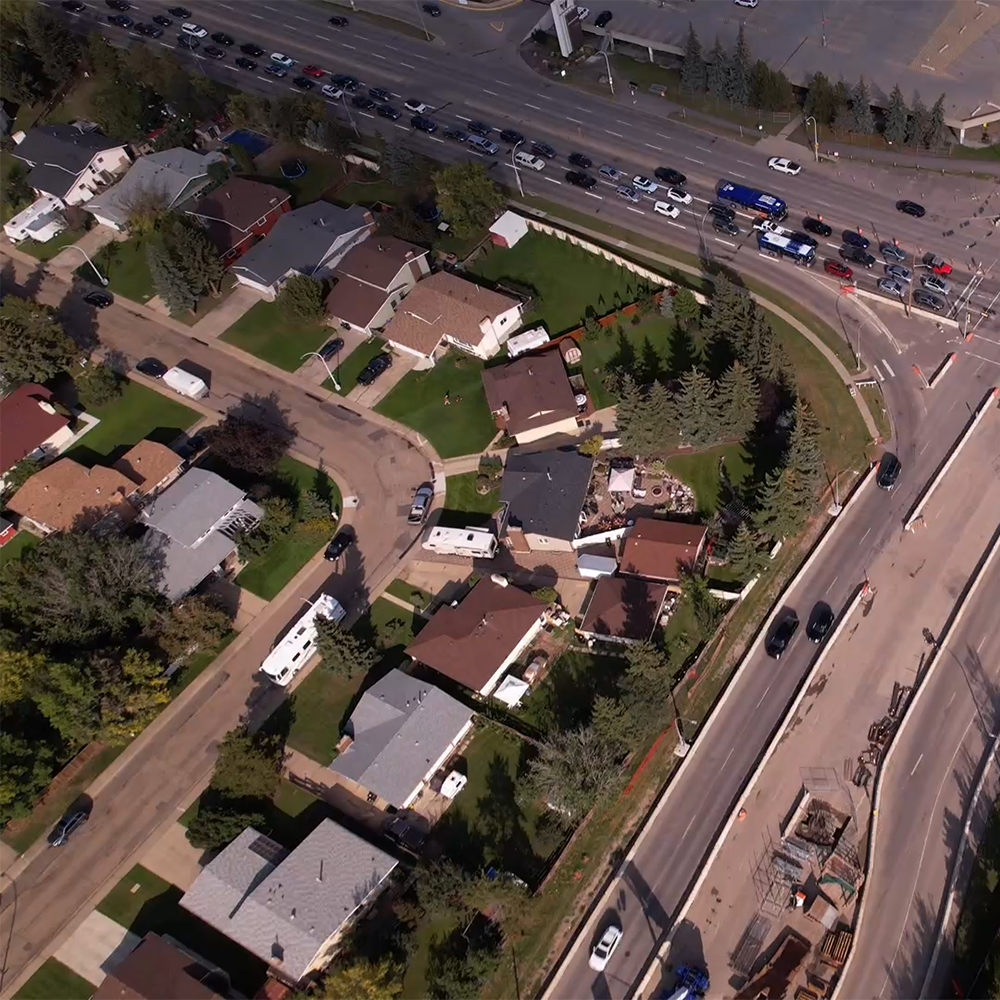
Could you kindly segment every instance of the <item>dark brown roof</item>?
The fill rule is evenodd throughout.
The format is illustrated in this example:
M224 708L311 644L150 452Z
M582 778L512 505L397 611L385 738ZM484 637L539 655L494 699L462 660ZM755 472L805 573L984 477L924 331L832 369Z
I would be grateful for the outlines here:
M338 274L336 284L327 297L325 304L327 314L335 319L346 321L358 327L366 327L388 299L388 293L382 289L364 283L346 275Z
M706 528L702 525L652 518L639 518L626 540L621 563L621 572L655 580L678 581L684 572L695 562L706 535Z
M609 577L598 580L580 628L580 632L639 641L649 640L656 625L667 590L666 584L652 583L636 577Z
M541 616L546 607L545 603L514 586L502 586L485 576L457 607L445 606L439 609L406 651L411 657L475 691L482 690Z
M93 1000L221 1000L221 996L202 982L209 970L155 934L149 933L139 944L102 982L93 996Z
M113 464L113 468L137 484L144 493L154 489L168 477L178 472L182 464L181 456L165 445L151 440L144 439L131 448Z
M492 412L505 411L508 432L513 435L576 416L578 409L559 350L551 350L542 354L520 358L505 365L483 369L482 378L488 403Z
M290 193L274 186L240 177L233 178L198 201L188 213L204 220L209 237L222 254L226 253L244 239L256 222L280 205L290 200Z
M429 250L394 237L375 234L355 247L343 257L336 269L337 275L347 275L367 284L375 286L387 292L394 287L394 280L402 267L409 262L427 255Z
M53 399L51 392L38 384L23 384L0 401L0 475L4 474L36 449L46 440L70 422L66 417L58 413L49 413L45 406L52 407Z

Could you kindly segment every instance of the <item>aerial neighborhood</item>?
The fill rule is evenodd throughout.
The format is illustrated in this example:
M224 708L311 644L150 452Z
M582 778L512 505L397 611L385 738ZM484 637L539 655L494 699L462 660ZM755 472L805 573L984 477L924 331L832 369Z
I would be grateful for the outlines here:
M994 710L975 694L992 683L998 532L997 279L983 247L997 230L995 76L979 66L1000 29L988 10L919 11L907 27L877 6L816 18L802 1L734 0L734 5L542 4L360 2L168 6L64 1L0 6L0 908L5 946L0 993L27 1000L671 997L995 996L999 988ZM912 817L936 833L915 862ZM848 47L891 35L894 57ZM927 108L939 78L955 87Z

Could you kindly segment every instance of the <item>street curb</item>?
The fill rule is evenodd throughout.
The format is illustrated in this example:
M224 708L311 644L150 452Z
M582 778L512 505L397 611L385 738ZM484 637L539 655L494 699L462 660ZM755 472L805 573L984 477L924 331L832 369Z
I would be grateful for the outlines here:
M609 880L608 885L591 907L590 915L575 935L574 942L566 952L541 996L541 1000L548 1000L555 996L555 989L571 959L575 957L587 935L596 924L603 906L614 894L618 881L658 819L690 761L705 742L705 737L719 716L719 711L732 695L740 678L766 636L771 624L783 606L785 596L793 591L821 553L840 523L874 477L877 467L873 465L855 487L837 518L831 521L805 561L774 602L772 609L760 627L754 640L743 656L740 664L729 679L721 696L714 706L705 723L697 733L689 751L671 776L666 787L623 860Z
M906 304L899 299L875 293L859 287L855 286L854 294L874 301L900 311L907 312ZM960 325L957 320L941 316L935 313L911 305L909 310L910 314L944 325L960 330Z

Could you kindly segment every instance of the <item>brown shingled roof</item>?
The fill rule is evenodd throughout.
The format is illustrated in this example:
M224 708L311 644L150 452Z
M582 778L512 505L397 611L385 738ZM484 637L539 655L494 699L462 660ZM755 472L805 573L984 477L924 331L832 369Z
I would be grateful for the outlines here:
M47 411L52 407L53 397L49 390L39 385L28 383L20 386L0 401L0 475L4 474L39 447L46 440L70 422L64 415Z
M106 516L113 513L127 520L134 519L136 511L126 498L137 492L136 484L114 469L98 466L88 469L69 458L62 458L43 469L27 480L8 502L9 509L55 531L65 531L92 527Z
M706 529L703 525L653 518L638 518L626 540L621 562L621 572L654 580L667 581L677 581L681 579L683 572L695 562L705 539Z
M542 354L523 357L504 365L484 369L481 374L488 403L492 412L506 411L506 422L508 433L515 435L577 415L578 409L559 350L551 350Z
M429 250L398 238L374 234L367 240L357 245L344 256L335 270L336 275L346 275L389 292L400 269L408 262L427 255Z
M245 239L254 224L278 206L290 200L290 194L275 186L234 176L228 181L201 199L189 210L189 214L199 217L205 222L207 234L223 255Z
M666 584L653 583L634 577L619 577L607 576L598 580L580 628L580 632L638 641L644 641L650 638L656 625L667 590Z
M388 293L382 289L359 281L347 275L338 274L336 284L325 300L326 313L334 319L345 321L359 327L366 327L388 299Z
M139 486L141 492L150 492L165 479L180 469L182 460L178 454L165 445L151 440L141 440L113 464L114 468Z
M540 618L546 607L545 603L514 586L502 586L485 576L457 607L442 606L406 650L411 657L475 691L481 691Z
M429 357L443 337L449 336L471 345L478 345L484 337L480 325L485 318L495 318L518 304L518 300L487 289L444 271L432 274L420 281L400 305L396 317L385 327L384 338Z
M149 933L128 956L107 975L93 995L93 1000L221 1000L221 996L202 982L210 971L154 933Z

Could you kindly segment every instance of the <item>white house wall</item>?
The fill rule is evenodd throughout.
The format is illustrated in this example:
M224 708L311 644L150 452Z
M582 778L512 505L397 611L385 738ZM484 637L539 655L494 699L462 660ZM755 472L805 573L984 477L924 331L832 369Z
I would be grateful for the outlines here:
M526 444L550 436L560 434L576 434L578 430L577 422L575 417L568 417L558 421L515 434L515 438L518 444Z
M480 689L479 693L484 696L490 694L496 687L506 672L528 647L541 630L545 616L541 613L536 621L486 684Z
M453 740L428 770L418 784L399 808L405 809L411 805L434 774L443 766L459 745L473 726L473 721L471 718L463 727Z

